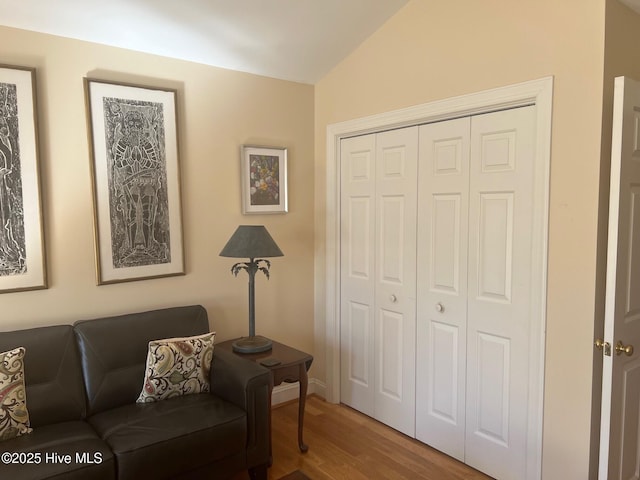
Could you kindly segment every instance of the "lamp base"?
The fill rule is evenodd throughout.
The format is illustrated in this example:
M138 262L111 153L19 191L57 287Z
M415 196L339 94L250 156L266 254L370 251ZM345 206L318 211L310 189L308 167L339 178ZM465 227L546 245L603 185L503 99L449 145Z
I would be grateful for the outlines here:
M272 341L266 337L258 336L250 336L241 338L233 342L232 347L234 352L241 353L258 353L267 351L272 349Z

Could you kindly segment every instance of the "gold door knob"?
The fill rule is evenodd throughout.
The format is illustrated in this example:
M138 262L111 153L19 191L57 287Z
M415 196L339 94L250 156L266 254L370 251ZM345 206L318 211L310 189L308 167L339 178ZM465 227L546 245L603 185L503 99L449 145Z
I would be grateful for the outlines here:
M619 340L615 347L616 355L620 355L623 353L629 356L633 355L634 349L635 348L631 345L624 346L622 342L620 341Z
M595 340L594 344L596 348L603 351L604 355L609 356L611 356L611 347L610 343L605 341L601 339L596 339L598 340Z

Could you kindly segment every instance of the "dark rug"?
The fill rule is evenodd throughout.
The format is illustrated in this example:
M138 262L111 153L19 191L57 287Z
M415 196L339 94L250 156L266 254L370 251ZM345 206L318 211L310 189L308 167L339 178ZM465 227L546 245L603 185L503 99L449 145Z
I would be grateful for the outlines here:
M306 476L302 471L298 470L295 471L280 478L279 480L311 480L310 477Z

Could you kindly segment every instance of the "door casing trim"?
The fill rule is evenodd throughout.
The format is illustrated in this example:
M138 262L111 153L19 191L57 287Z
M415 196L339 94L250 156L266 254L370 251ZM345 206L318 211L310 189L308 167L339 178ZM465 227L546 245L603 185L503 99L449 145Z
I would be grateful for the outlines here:
M347 121L328 125L326 136L326 198L325 299L324 312L316 312L316 318L325 317L326 400L337 404L340 400L340 172L339 164L341 139L354 136L462 117L533 104L536 108L536 158L534 188L534 196L539 199L534 206L534 225L535 239L533 253L536 265L533 281L532 298L541 300L532 307L532 319L530 349L530 392L529 425L531 453L527 458L527 479L540 479L542 471L542 447L547 280L548 239L553 77L539 79L437 101Z

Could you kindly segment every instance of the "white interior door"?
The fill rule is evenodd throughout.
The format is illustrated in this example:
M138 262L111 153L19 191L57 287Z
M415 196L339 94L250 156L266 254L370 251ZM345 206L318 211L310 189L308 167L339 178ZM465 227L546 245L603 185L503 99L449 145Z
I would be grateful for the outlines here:
M376 279L375 292L376 320L376 343L375 347L376 367L376 393L374 402L375 418L410 436L415 436L415 398L416 254L418 127L410 127L378 134L376 140L376 254L375 263Z
M640 479L640 363L640 269L640 83L624 77L615 78L614 108L610 190L605 319L604 370L603 376L599 476L601 480Z
M404 129L341 140L341 401L413 437L415 429L415 329L416 253L416 208L418 127Z
M375 307L375 265L374 261L375 243L375 170L375 144L376 136L372 134L341 140L341 227L340 231L341 255L340 281L341 285L340 313L341 387L341 401L346 404L370 416L374 416L374 329Z
M420 126L418 234L418 292L416 389L417 393L416 416L416 438L464 462L466 391L467 274L470 134L471 118L458 119Z
M533 298L533 280L539 274L533 257L534 223L535 107L530 106L473 117L471 127L471 170L470 175L467 361L467 401L465 459L468 464L500 479L527 479L527 462L528 444L533 443L529 435L529 403L530 367L529 344L532 328L532 302L541 302L542 298Z
M535 107L524 107L421 126L420 158L418 259L419 265L417 326L417 435L419 439L496 478L505 479L527 479L528 444L533 442L529 428L529 346L533 317L531 305L543 301L533 296L533 281L540 273L535 261L533 243L536 238L534 225Z

